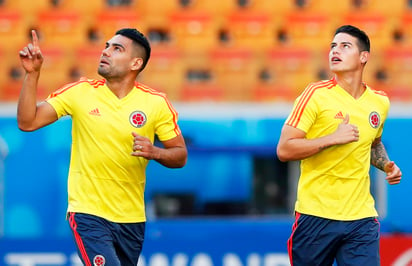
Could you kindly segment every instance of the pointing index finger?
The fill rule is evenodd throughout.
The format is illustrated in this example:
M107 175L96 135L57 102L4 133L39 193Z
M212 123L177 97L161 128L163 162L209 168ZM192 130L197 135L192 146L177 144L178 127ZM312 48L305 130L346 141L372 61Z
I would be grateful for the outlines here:
M33 45L35 49L39 47L38 44L38 38L37 34L35 30L33 30L31 31L32 35L32 39Z

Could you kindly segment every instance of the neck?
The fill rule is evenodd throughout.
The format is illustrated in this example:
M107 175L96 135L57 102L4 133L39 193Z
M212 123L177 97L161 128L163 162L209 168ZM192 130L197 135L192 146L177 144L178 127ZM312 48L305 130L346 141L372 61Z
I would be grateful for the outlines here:
M134 88L135 84L135 79L107 79L106 82L106 84L111 91L120 99L124 97Z
M362 74L354 75L352 73L349 75L342 74L338 73L339 74L335 74L335 78L339 86L340 86L351 95L356 99L357 99L362 95L366 88L366 87L362 82Z

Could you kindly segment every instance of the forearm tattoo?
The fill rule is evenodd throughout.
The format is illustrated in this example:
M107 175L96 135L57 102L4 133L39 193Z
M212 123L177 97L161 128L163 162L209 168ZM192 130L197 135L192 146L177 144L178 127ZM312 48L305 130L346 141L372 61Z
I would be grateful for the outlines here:
M389 160L389 158L385 148L382 142L378 141L380 142L374 143L372 144L371 155L371 164L377 168L383 171L384 171L384 167L385 165Z

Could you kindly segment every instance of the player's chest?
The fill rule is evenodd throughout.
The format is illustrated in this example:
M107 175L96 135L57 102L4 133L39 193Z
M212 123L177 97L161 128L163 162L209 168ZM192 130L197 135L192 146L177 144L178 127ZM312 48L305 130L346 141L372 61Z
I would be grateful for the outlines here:
M153 106L148 105L141 101L137 100L126 100L124 101L120 100L93 98L92 96L85 104L77 107L73 119L79 121L89 127L102 130L113 129L123 129L132 130L143 129L146 127L150 127L154 122L156 110Z

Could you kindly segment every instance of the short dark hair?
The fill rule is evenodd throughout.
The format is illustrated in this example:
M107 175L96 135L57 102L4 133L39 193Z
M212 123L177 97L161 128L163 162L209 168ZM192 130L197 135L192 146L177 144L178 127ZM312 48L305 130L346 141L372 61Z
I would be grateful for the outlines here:
M354 26L350 25L344 25L340 27L335 31L335 36L339 33L345 33L350 35L354 37L358 40L358 44L360 51L366 51L370 52L370 40L368 36L365 32Z
M151 47L148 39L144 36L145 35L136 29L132 28L124 28L119 30L114 34L124 36L132 40L136 43L144 48L146 54L144 58L143 57L143 62L141 70L143 70L145 67L150 57L151 53Z

